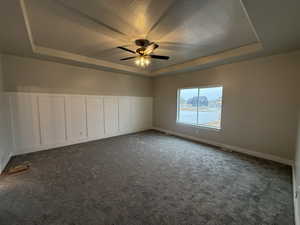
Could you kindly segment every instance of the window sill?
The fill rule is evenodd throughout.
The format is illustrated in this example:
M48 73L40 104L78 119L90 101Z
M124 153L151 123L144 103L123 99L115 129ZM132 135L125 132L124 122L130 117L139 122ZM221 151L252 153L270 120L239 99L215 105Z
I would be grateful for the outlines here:
M195 128L200 129L211 131L220 132L222 131L222 128L217 128L205 126L192 124L183 123L183 122L176 121L176 124L182 126L191 127Z

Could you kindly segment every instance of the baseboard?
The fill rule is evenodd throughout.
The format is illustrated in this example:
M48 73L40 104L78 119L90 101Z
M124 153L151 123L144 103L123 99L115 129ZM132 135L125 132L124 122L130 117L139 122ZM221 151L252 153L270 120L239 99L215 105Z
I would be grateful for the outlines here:
M297 198L299 198L298 194L297 193L297 184L296 180L295 165L293 165L292 168L293 184L293 191L294 207L295 224L296 225L300 225L299 214L299 207Z
M5 157L5 159L1 161L0 170L0 174L3 172L10 160L12 156L12 153L9 153L7 157Z
M152 129L166 133L176 136L195 141L207 144L226 149L233 151L238 152L257 157L258 158L266 159L272 161L278 162L286 165L293 166L293 161L276 156L264 153L257 152L252 150L245 149L240 147L229 145L213 141L191 136L165 129L157 127L152 127Z
M152 129L150 128L145 128L143 129L139 129L130 131L122 132L121 131L117 133L108 135L106 135L99 137L88 138L84 138L80 140L76 140L68 141L62 143L51 145L41 145L28 148L24 149L16 149L12 155L12 156L21 155L37 152L41 151L50 150L56 148L64 147L73 145L78 144L85 143L93 141L101 140L105 139L119 136L132 134Z

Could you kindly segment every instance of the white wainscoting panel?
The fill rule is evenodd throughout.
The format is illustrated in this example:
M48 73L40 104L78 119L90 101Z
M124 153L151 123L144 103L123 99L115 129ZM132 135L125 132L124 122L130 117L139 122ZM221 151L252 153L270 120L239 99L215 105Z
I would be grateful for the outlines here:
M87 130L88 138L91 139L99 139L104 137L104 110L103 97L95 96L87 96L86 98L87 118Z
M136 132L152 128L152 98L148 97L113 96L79 95L55 94L23 93L18 92L16 93L6 93L9 97L13 137L15 150L14 155L48 149L109 137Z
M105 96L104 99L104 109L105 127L105 136L113 136L118 135L119 131L119 127L118 108L118 97L112 96Z
M39 119L37 104L37 96L30 94L20 94L16 93L10 95L10 107L12 122L13 140L15 149L17 149L20 154L25 153L36 146L40 145Z
M122 96L123 97L119 97L119 127L120 133L125 133L130 132L133 130L132 123L132 110L131 101L132 97Z
M43 95L38 97L38 106L40 118L40 124L41 142L42 146L50 146L62 144L67 141L66 136L66 123L65 100L65 96L59 96Z
M132 98L131 102L132 112L132 119L133 117L132 123L132 127L136 130L142 129L143 118L142 111L143 111L140 106L142 101L137 97L136 98Z
M86 109L85 96L77 95L79 96L76 95L72 96L67 96L66 99L67 99L66 103L67 123L67 139L74 142L86 139L87 137L87 128Z

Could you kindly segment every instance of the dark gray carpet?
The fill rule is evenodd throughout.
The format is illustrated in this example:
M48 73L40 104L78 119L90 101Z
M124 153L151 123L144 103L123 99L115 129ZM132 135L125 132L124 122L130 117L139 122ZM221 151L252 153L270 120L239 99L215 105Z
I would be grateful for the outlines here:
M260 225L294 225L291 168L280 164L240 154L225 152L211 147L152 131L123 136L15 157L8 166L12 166L25 161L30 161L32 165L30 171L16 176L0 177L0 225L7 225L148 225Z

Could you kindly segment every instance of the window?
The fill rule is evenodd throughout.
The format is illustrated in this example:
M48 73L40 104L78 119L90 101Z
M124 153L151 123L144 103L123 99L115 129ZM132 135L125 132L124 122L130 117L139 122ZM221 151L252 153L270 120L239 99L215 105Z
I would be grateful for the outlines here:
M221 128L221 123L222 101L222 87L198 87L200 88L195 88L179 89L178 92L177 115L177 122L197 126L219 129Z

